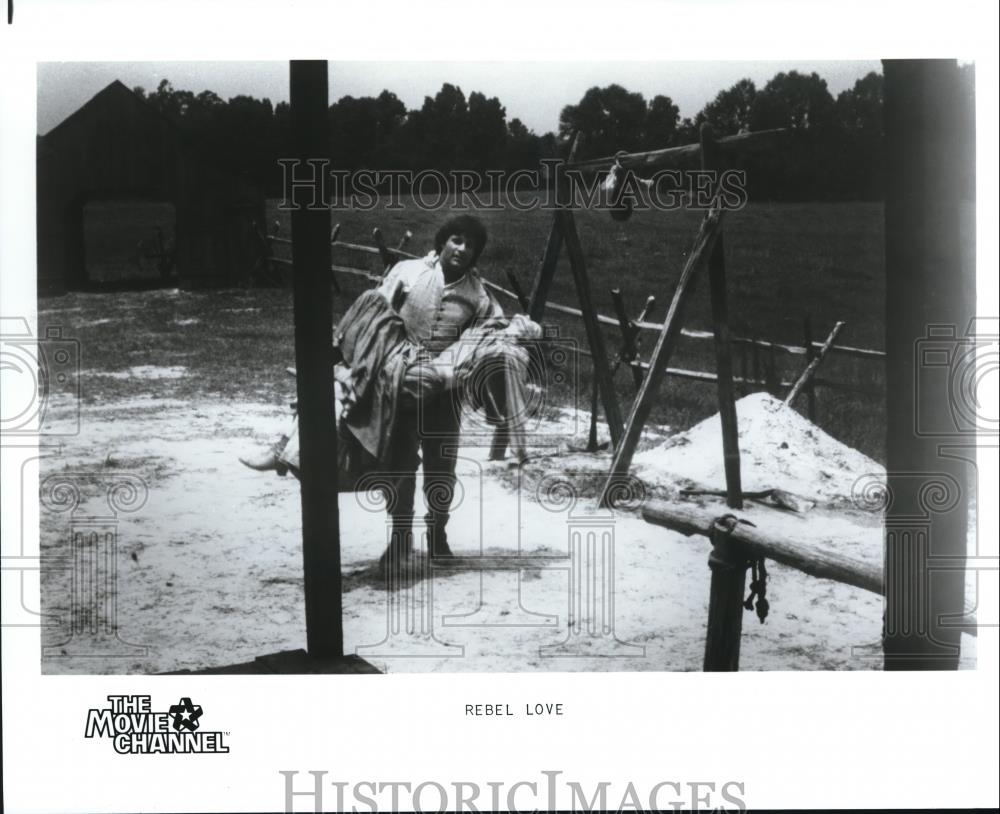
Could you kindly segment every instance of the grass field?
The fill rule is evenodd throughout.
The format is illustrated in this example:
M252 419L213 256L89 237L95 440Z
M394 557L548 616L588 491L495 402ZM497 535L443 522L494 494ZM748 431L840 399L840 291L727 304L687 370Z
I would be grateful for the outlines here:
M879 349L884 347L883 217L881 204L754 204L726 215L725 241L731 326L736 334L802 345L803 317L810 316L815 339L821 340L837 320L847 321L840 343ZM186 398L198 393L287 401L294 388L282 370L294 363L291 291L286 289L191 291L176 299L143 293L79 294L42 302L42 323L62 323L81 343L82 368L123 369L142 364L187 367L188 375L156 383L165 397ZM609 290L619 286L632 315L652 293L658 300L649 320L662 321L701 217L700 211L636 212L626 224L613 221L605 212L579 211L576 218L599 311L613 315ZM507 287L506 271L513 271L529 291L551 223L550 212L480 212L491 238L479 266L484 277ZM819 425L840 440L884 462L884 398L822 388L817 395ZM425 211L409 204L400 210L334 211L332 221L341 225L341 240L371 244L371 228L379 226L391 246L409 229L414 233L408 248L419 253L431 249L434 232L448 211ZM716 412L715 385L667 378L651 420L683 429ZM884 391L884 377L880 362L830 356L822 369L824 378ZM671 366L708 371L715 369L713 343L681 338ZM102 275L102 263L115 263L113 225L97 219L87 255L91 275ZM148 236L164 213L162 205L132 203L127 209L128 232ZM589 406L592 376L588 358L580 358L579 381L552 394L562 404L577 399ZM701 280L686 314L686 328L711 328L707 280ZM127 398L129 380L102 378L84 385L85 400ZM576 306L575 290L565 256L560 262L550 300ZM587 346L581 321L552 314L545 321L558 327L561 335ZM340 275L343 293L334 299L338 315L362 289L365 281ZM333 262L378 270L377 258L337 249ZM781 379L793 378L804 363L802 356L778 355L773 362ZM623 411L626 415L635 392L630 373L623 368L615 376ZM290 235L290 217L271 200L267 222L279 221L283 235ZM603 332L613 359L621 342L617 328ZM122 207L103 209L105 221L122 222ZM644 331L641 341L647 357L657 335ZM734 357L737 374L744 362L753 373L752 361ZM502 301L510 313L516 304Z

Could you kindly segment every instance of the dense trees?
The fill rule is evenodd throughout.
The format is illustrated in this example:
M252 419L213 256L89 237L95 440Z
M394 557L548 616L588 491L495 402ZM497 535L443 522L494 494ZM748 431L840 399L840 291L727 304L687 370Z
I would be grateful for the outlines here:
M644 150L695 142L702 124L708 123L717 137L770 128L788 128L793 134L783 151L746 165L751 197L775 199L878 199L882 194L882 77L873 71L834 98L820 75L780 71L760 89L748 77L721 91L693 117L680 119L678 107L668 95L656 95L650 100L617 84L590 88L577 103L564 106L559 117L558 133L535 134L518 118L509 119L501 100L447 83L417 109L409 110L395 94L385 89L376 97L342 97L329 107L331 154L341 169L469 170L475 172L537 168L540 159L564 154L570 133L583 133L583 157L609 156L620 150ZM261 180L273 195L281 190L277 159L288 154L288 105L241 95L225 101L209 90L197 94L175 89L164 79L153 93L134 89L222 161ZM972 66L962 66L962 115L972 128L974 106ZM973 154L974 141L962 146Z

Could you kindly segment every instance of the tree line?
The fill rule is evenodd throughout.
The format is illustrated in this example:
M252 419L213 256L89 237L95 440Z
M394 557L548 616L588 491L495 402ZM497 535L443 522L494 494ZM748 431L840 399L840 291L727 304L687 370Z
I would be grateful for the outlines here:
M678 107L668 95L656 95L650 100L617 84L590 88L577 103L562 108L557 133L537 134L516 117L509 118L500 99L446 83L417 109L410 109L389 89L374 97L343 96L329 107L330 152L336 166L348 170L499 170L536 169L542 159L564 156L572 133L583 135L579 158L609 156L619 151L648 150L697 142L702 124L708 124L716 137L775 128L789 128L793 136L781 152L754 159L746 167L750 198L774 200L879 200L883 195L883 78L873 71L834 97L821 76L793 71L778 73L761 88L746 78L719 92L694 118L680 118ZM198 94L176 89L164 78L155 91L133 90L173 121L216 160L261 182L270 196L280 196L283 178L276 159L290 155L289 104L240 95L226 101L208 89ZM956 107L967 125L968 142L957 146L969 153L967 188L971 193L974 174L974 66L960 66L962 94Z

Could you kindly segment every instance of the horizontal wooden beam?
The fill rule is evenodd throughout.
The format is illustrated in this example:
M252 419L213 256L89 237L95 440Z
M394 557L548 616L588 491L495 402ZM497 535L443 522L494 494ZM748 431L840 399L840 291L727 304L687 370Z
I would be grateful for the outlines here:
M738 523L729 538L746 546L750 555L758 558L762 557L773 560L818 578L829 579L854 586L880 595L884 593L882 568L845 555L826 542L806 542L784 538L760 528ZM693 505L650 499L643 505L642 516L646 521L686 535L700 535L709 536L717 519L728 511L723 507L708 509Z
M736 523L728 539L746 547L748 555L755 558L767 558L817 578L828 579L853 586L880 595L884 595L883 570L881 566L871 564L843 554L827 542L803 542L776 535L756 526ZM718 518L728 513L725 507L709 509L694 505L651 499L642 504L642 517L648 522L688 536L702 534L707 540ZM962 618L956 618L954 626L971 635L977 635L978 625L975 610L967 606Z
M699 143L692 144L649 151L597 158L565 164L564 170L578 170L585 173L602 171L606 170L617 161L626 169L645 170L695 167L699 165L701 150ZM780 128L733 135L717 139L713 145L723 157L736 153L759 152L767 152L772 150L782 141L791 136L788 129Z

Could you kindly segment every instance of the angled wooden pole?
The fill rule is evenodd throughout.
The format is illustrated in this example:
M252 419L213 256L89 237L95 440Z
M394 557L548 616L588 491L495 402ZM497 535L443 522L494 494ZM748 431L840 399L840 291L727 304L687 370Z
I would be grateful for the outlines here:
M706 214L678 282L659 337L650 359L648 371L632 408L621 443L616 449L610 472L600 499L601 505L606 507L613 485L627 474L644 426L648 418L681 330L684 312L692 294L698 275L707 264L721 228L722 210L714 209Z
M326 206L296 206L292 213L295 345L300 446L303 555L307 648L311 657L335 657L343 655L337 456L331 356L332 316L330 229L330 212ZM294 155L302 162L328 156L329 147L327 131L328 82L327 61L291 61L290 66L290 122Z
M544 315L548 296L557 266L563 243L563 237L559 222L557 209L545 246L539 268L534 280L527 311L529 318L536 323L541 323ZM504 460L509 440L509 431L506 425L501 425L494 432L488 460ZM567 162L574 162L581 139L578 132L573 137Z
M547 239L539 269L533 284L528 315L534 322L541 322L545 311L546 303L562 247L563 237L557 217L555 217ZM581 141L580 134L576 133L573 138L568 156L567 163L574 163Z
M720 233L711 254L709 265L710 294L716 359L717 391L722 433L723 451L727 493L727 503L730 508L742 508L742 496L737 416L733 384L731 351L727 304L723 237ZM707 124L703 124L701 130L702 169L721 171L711 130Z
M576 287L593 362L594 372L608 424L613 447L617 447L621 440L623 432L623 421L612 379L603 336L597 319L583 252L578 236L572 211L568 209L559 209L555 215L562 231Z
M844 321L838 321L822 346L795 382L784 401L784 405L791 405L804 388L810 383L819 367L845 325Z

